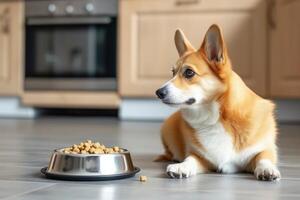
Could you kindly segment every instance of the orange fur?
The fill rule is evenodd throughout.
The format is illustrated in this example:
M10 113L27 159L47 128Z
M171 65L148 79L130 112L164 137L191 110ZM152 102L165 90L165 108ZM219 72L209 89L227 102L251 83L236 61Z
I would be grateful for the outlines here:
M269 134L271 132L273 135L274 143L275 145L275 138L277 133L276 126L273 114L274 104L270 101L264 99L258 96L248 88L236 74L233 74L229 81L228 89L218 100L221 106L221 119L224 126L234 139L235 146L236 150L240 151L240 150L256 143L260 140L263 139L265 134Z

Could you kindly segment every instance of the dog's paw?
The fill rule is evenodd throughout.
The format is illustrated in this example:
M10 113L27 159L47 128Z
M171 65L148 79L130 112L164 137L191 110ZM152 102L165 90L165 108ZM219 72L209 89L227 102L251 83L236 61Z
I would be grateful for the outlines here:
M259 180L266 181L276 181L280 180L281 176L279 171L270 161L264 160L262 161L260 161L260 162L256 168L255 167L254 173L255 177Z
M196 174L197 172L197 170L190 166L186 163L179 163L175 164L171 164L167 166L167 170L166 171L168 175L172 178L179 178L177 179L186 178Z

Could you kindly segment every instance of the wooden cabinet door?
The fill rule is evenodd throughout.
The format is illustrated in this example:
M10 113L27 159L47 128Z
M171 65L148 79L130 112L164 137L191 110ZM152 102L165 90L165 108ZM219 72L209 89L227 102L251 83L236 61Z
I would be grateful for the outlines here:
M166 81L171 78L171 66L175 63L178 58L174 43L174 33L177 28L181 28L185 33L195 47L200 47L205 33L211 24L216 23L222 27L233 65L234 70L240 75L251 88L261 95L265 95L266 89L266 28L266 0L249 0L245 1L235 0L132 0L121 0L120 5L119 68L119 90L122 96L135 97L154 97L154 92Z
M6 1L4 2L0 2L0 95L17 95L21 90L21 82L22 48L22 36L23 18L22 1Z
M271 96L276 97L284 98L285 97L296 98L300 98L300 11L300 1L294 0L275 0L275 8L273 16L273 25L271 30L270 55L270 62L271 82L270 86L271 92Z

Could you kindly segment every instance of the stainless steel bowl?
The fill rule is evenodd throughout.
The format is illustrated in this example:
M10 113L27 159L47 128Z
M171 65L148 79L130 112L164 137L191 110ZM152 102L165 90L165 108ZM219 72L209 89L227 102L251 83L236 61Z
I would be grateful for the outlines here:
M48 178L62 179L73 180L107 180L124 178L132 176L139 172L139 168L134 166L129 151L124 148L122 153L100 154L69 154L63 153L62 149L54 151L51 157L48 167L41 170Z

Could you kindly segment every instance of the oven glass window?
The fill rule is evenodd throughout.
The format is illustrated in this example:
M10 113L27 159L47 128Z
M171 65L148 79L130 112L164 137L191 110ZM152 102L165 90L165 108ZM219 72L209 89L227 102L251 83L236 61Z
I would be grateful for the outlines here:
M78 78L83 77L116 77L116 22L113 18L110 24L74 24L52 25L27 25L26 30L26 77L74 77Z

